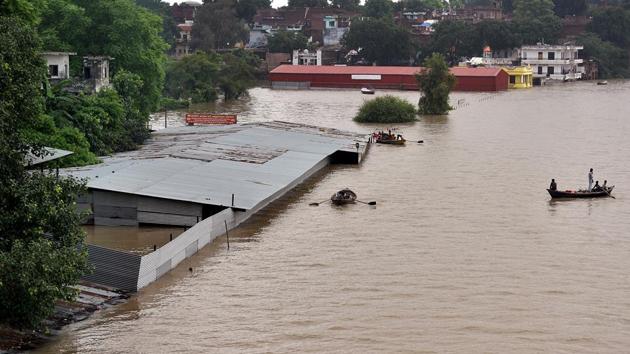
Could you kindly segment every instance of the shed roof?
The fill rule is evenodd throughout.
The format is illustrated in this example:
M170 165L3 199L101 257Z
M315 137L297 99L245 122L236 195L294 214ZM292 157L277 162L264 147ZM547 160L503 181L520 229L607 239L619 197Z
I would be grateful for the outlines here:
M450 72L457 77L495 77L499 75L504 70L499 67L479 67L475 68L467 67L450 67Z
M356 152L355 141L361 136L331 129L277 122L226 126L197 126L166 129L155 133L150 141L139 150L122 153L106 159L102 164L66 170L62 173L88 179L87 188L211 205L230 206L234 195L234 207L241 209L251 209L267 200L338 150Z
M26 164L32 166L38 165L44 163L62 158L63 157L73 154L73 152L65 150L48 147L43 147L44 153L42 156L37 156L33 154L26 155Z
M375 75L414 75L422 69L421 67L409 67L387 66L316 66L294 65L286 65L281 65L270 72L272 74L325 74L348 75L358 75L362 74Z

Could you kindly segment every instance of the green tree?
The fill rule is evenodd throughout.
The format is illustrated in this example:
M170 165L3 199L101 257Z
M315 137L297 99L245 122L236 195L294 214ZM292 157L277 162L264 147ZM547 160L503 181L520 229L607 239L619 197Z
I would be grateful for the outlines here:
M170 61L167 70L167 74L165 92L169 97L177 99L190 99L194 102L206 102L215 100L218 96L217 83L218 72L221 68L221 61L219 56L215 54L207 54L203 52L197 52L192 55L187 56L178 61Z
M342 42L346 48L353 49L360 49L359 54L368 61L380 65L389 65L408 60L410 56L412 48L412 44L409 32L387 19L364 18L354 20L350 29L344 36Z
M515 27L511 22L492 20L483 20L475 25L481 45L489 45L494 50L498 50L511 49L520 46L520 37L517 35Z
M175 40L178 35L177 23L171 12L171 8L169 4L160 0L135 0L138 5L147 9L161 17L163 25L162 30L160 34L164 41L169 45L172 51L175 41Z
M45 0L2 0L0 3L0 16L14 16L21 19L26 23L30 25L36 25L40 18L40 11L45 5Z
M397 11L413 11L418 12L435 10L444 8L445 4L440 0L400 0L402 1L395 2L394 6Z
M358 9L360 5L360 1L358 0L332 0L331 5L332 7L352 11L354 11Z
M584 49L582 53L585 59L595 61L598 66L599 78L615 78L630 77L630 65L629 56L627 51L616 46L613 43L604 41L595 34L587 32L577 38L577 43L583 45Z
M416 110L414 106L405 100L391 95L385 95L363 103L353 120L357 122L368 123L398 123L411 122L416 120Z
M226 100L236 99L247 93L247 89L254 86L255 82L257 69L260 61L255 55L242 49L239 49L232 52L223 54L222 58L223 64L219 73L218 84Z
M552 0L514 0L513 3L514 8L513 15L515 27L521 38L522 44L532 44L543 41L549 43L555 43L559 38L562 25L559 17L554 14L554 4Z
M84 236L74 202L76 197L82 190L80 184L72 179L60 178L36 172L30 173L25 170L26 155L33 154L41 156L45 153L37 143L27 140L43 111L44 105L41 88L45 73L45 67L40 54L40 43L29 23L7 16L0 16L0 71L0 170L0 262L0 322L21 328L36 328L41 321L52 313L56 299L72 299L77 293L71 286L88 270L86 253L82 247Z
M247 23L251 23L254 17L259 9L265 9L271 7L271 0L238 0L236 4L236 16L243 20Z
M630 45L630 11L624 9L620 7L605 7L607 8L596 9L592 14L592 20L589 25L588 30L598 35L602 40L611 42L621 47L628 48Z
M425 60L424 64L425 70L417 75L417 79L422 95L419 101L419 110L420 114L433 115L440 115L447 114L452 108L448 103L450 91L455 87L456 81L455 76L451 74L445 60L444 56L435 52L432 56Z
M366 0L363 11L366 16L374 18L392 17L393 15L394 3L390 0Z
M38 26L38 31L43 43L43 48L48 51L67 51L72 52L76 51L76 44L81 42L90 24L90 19L86 14L84 9L66 0L47 0L47 5L42 9L41 20Z
M208 52L215 49L232 48L238 43L247 39L248 32L244 21L238 19L235 4L232 0L215 0L217 1L206 2L198 9L192 32L192 45L195 49Z
M268 48L270 52L277 53L291 53L295 50L299 50L307 48L308 43L308 39L301 32L293 31L280 30L268 39Z
M160 17L137 5L132 0L71 0L77 5L85 9L86 14L91 20L90 25L81 38L77 43L71 43L79 55L93 54L108 55L114 58L112 72L114 77L118 69L124 69L141 77L143 81L142 94L140 105L142 114L148 114L158 108L164 81L164 68L168 46L160 36L162 29L162 22Z
M463 21L448 20L438 22L435 26L435 31L431 38L430 46L431 52L435 52L443 54L449 64L457 64L462 57L467 57L476 56L481 53L483 44L478 32L473 25Z
M553 0L554 4L554 11L557 16L561 17L576 15L584 15L588 9L588 5L587 0Z

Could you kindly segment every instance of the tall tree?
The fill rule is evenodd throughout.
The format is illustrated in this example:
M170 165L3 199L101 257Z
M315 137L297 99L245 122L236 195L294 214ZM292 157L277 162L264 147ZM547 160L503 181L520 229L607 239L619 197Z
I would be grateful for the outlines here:
M33 328L39 326L41 321L52 313L56 299L72 299L77 292L71 287L87 269L87 258L82 246L85 235L81 229L74 201L82 186L73 179L59 178L41 173L27 173L25 166L28 154L43 155L45 151L25 138L27 130L32 129L43 112L43 98L40 90L45 74L45 66L41 58L38 38L28 23L13 17L0 16L0 100L0 322L21 328Z
M596 9L592 15L592 20L588 28L592 32L597 34L602 40L611 42L621 47L628 48L630 45L630 10L625 10L620 7L608 7L601 9Z
M435 31L431 38L430 47L433 52L442 53L449 64L457 64L462 57L469 57L479 55L482 49L483 42L479 39L479 34L473 25L463 21L449 20L445 20L438 23L435 27Z
M360 4L360 0L332 0L331 5L332 7L337 8L343 9L351 11L354 11L358 9Z
M375 18L391 17L393 15L394 3L390 0L366 0L364 8L364 12L365 16Z
M237 17L243 20L247 23L251 23L254 17L259 9L265 9L271 7L271 0L238 0L236 4L236 13Z
M560 18L554 14L554 4L552 0L513 0L514 9L513 16L517 30L521 37L523 44L533 44L542 41L549 43L554 43L559 39L561 27Z
M300 32L294 31L290 31L282 30L277 32L272 36L268 40L268 48L270 52L279 53L291 53L295 50L299 50L307 48L308 40L305 35Z
M587 0L554 0L554 11L557 16L562 17L576 15L584 15L588 9L588 5Z
M425 70L416 76L422 95L419 101L419 113L429 115L440 115L447 114L452 108L448 103L450 91L455 87L456 81L455 76L451 74L444 58L441 54L435 53L424 61L424 65Z
M195 49L206 51L225 48L231 48L239 42L246 40L248 34L244 21L238 19L234 1L232 0L218 0L214 1L205 2L198 10L192 32L192 36L193 40L192 44Z
M621 78L630 76L630 59L627 51L614 45L613 43L601 40L596 34L587 32L577 38L577 43L584 46L583 55L585 59L592 60L596 62L598 66L598 73L600 78Z
M354 20L351 27L342 40L345 47L349 49L360 49L359 54L368 61L380 65L388 65L408 60L411 54L412 46L410 35L407 30L396 25L388 19L382 19L367 18Z

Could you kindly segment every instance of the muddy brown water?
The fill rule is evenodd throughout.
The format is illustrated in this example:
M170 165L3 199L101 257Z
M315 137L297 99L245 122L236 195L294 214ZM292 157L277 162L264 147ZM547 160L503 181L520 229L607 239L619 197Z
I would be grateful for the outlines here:
M128 303L100 312L84 322L72 325L37 352L143 352L300 353L342 352L529 353L627 352L630 347L630 177L630 82L612 81L605 87L586 82L499 93L453 93L452 100L457 109L447 117L427 117L399 128L409 141L423 139L425 144L409 143L403 147L373 145L362 166L332 166L266 209L230 235L230 251L221 238L136 295ZM240 121L284 120L368 132L378 126L356 124L350 120L365 97L357 91L276 91L262 88L251 90L251 97L237 104L199 107L197 109L238 113ZM597 179L615 185L614 198L552 202L545 190L553 176L561 189L585 187L591 166ZM363 201L377 200L376 207L363 205L311 207L308 203L323 200L342 187L351 187ZM416 101L418 93L391 91L395 95ZM181 124L180 116L172 115L172 125Z

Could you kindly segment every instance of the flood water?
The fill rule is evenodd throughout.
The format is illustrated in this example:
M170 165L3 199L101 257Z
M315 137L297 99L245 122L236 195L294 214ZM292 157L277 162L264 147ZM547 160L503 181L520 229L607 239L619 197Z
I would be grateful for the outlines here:
M262 353L346 352L509 353L622 353L630 348L630 207L630 82L611 82L605 87L586 82L499 93L453 93L451 100L459 107L448 116L422 118L416 123L398 126L409 142L405 147L373 145L362 166L332 166L230 233L230 251L224 238L218 240L123 304L97 313L88 320L70 326L38 352L156 353L161 352ZM366 98L357 91L280 91L258 88L242 103L197 109L238 113L240 122L282 120L368 132L378 126L354 124L351 119ZM614 198L552 202L545 190L553 177L561 190L585 187L591 166L597 179L615 185ZM309 206L309 202L322 201L342 187L351 187L363 201L376 201L378 205ZM390 91L415 103L419 93ZM179 120L173 114L171 126Z

